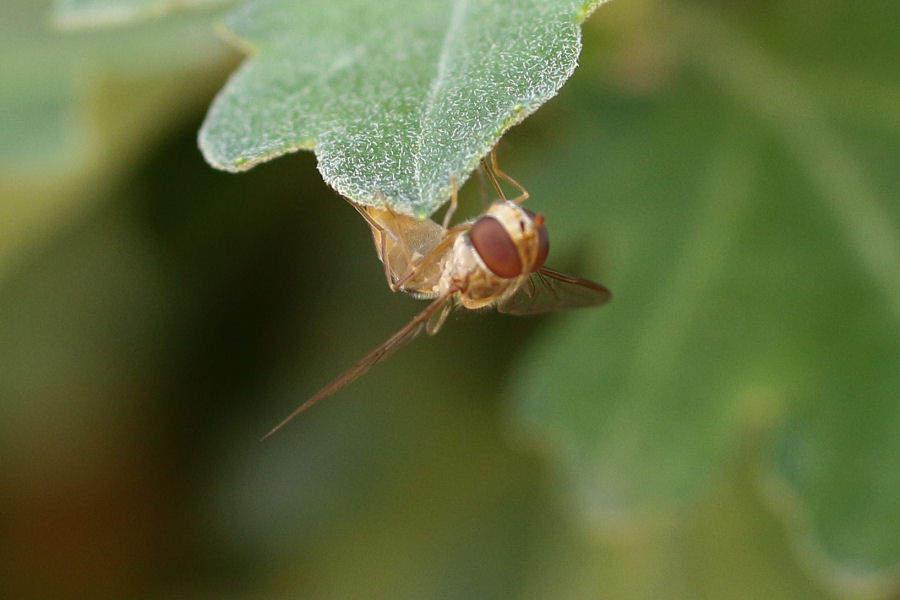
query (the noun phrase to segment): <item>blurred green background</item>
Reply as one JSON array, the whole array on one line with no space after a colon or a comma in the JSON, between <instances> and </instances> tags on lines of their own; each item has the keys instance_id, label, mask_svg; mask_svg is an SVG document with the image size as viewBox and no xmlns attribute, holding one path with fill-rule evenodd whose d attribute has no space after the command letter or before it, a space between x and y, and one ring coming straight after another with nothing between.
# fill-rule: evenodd
<instances>
[{"instance_id":1,"label":"blurred green background","mask_svg":"<svg viewBox=\"0 0 900 600\"><path fill-rule=\"evenodd\" d=\"M581 65L559 96L503 138L502 166L532 192L531 208L547 214L553 245L549 265L603 282L614 291L613 303L599 310L524 319L486 313L453 317L438 337L418 341L263 444L257 439L306 397L406 322L422 304L388 291L366 227L352 208L323 185L309 152L282 158L237 176L212 170L196 149L196 133L210 100L242 57L212 33L220 5L149 18L115 28L61 32L52 29L50 2L5 2L0 21L0 158L0 583L7 598L900 598L900 94L900 6L896 1L618 0L600 8L587 23Z\"/></svg>"}]
</instances>

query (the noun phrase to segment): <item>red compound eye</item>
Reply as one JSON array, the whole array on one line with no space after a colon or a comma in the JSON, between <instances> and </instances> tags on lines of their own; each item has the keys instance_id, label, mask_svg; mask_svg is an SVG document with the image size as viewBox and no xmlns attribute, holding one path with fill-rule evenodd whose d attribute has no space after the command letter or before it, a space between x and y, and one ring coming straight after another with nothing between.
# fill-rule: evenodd
<instances>
[{"instance_id":1,"label":"red compound eye","mask_svg":"<svg viewBox=\"0 0 900 600\"><path fill-rule=\"evenodd\" d=\"M544 224L545 222L543 215L538 215L527 209L523 209L526 214L531 218L533 222L538 228L538 250L536 258L530 272L538 271L544 264L549 252L549 235Z\"/></svg>"},{"instance_id":2,"label":"red compound eye","mask_svg":"<svg viewBox=\"0 0 900 600\"><path fill-rule=\"evenodd\" d=\"M538 250L536 258L531 270L533 272L538 270L543 266L547 258L549 251L549 235L545 226L541 225L538 230Z\"/></svg>"},{"instance_id":3,"label":"red compound eye","mask_svg":"<svg viewBox=\"0 0 900 600\"><path fill-rule=\"evenodd\" d=\"M521 275L523 271L518 251L513 241L505 229L497 219L489 216L484 216L477 220L473 225L469 233L470 239L474 247L488 268L499 277L511 279Z\"/></svg>"}]
</instances>

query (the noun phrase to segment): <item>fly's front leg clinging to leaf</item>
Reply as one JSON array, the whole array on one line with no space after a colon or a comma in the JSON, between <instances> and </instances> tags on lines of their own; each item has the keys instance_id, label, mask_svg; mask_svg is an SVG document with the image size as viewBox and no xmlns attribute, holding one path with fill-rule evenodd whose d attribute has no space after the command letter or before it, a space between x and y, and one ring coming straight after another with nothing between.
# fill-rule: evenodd
<instances>
[{"instance_id":1,"label":"fly's front leg clinging to leaf","mask_svg":"<svg viewBox=\"0 0 900 600\"><path fill-rule=\"evenodd\" d=\"M483 168L501 199L505 201L507 200L497 180L498 177L518 190L521 194L509 200L515 203L520 204L526 201L530 196L527 190L514 179L499 168L495 149L490 151L490 167L486 159L482 159Z\"/></svg>"},{"instance_id":2,"label":"fly's front leg clinging to leaf","mask_svg":"<svg viewBox=\"0 0 900 600\"><path fill-rule=\"evenodd\" d=\"M442 224L443 231L448 231L450 221L458 206L458 197L457 178L456 174L451 174L451 191L450 204L446 212Z\"/></svg>"}]
</instances>

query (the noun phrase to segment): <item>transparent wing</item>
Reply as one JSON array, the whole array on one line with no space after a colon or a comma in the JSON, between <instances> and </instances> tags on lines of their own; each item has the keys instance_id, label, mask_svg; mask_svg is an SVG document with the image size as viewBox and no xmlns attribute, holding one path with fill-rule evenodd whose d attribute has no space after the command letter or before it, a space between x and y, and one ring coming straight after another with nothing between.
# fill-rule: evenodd
<instances>
[{"instance_id":1,"label":"transparent wing","mask_svg":"<svg viewBox=\"0 0 900 600\"><path fill-rule=\"evenodd\" d=\"M303 403L264 436L263 440L271 436L299 414L321 400L333 394L353 382L364 374L373 366L386 359L418 336L435 313L444 314L452 300L455 289L439 297L391 337Z\"/></svg>"},{"instance_id":2,"label":"transparent wing","mask_svg":"<svg viewBox=\"0 0 900 600\"><path fill-rule=\"evenodd\" d=\"M433 290L441 276L443 256L449 251L457 237L472 226L468 223L458 225L448 230L430 219L420 219L396 213L387 208L379 208L370 206L362 207L349 201L371 228L378 257L384 265L387 284L395 291L399 289L417 295L434 298Z\"/></svg>"},{"instance_id":3,"label":"transparent wing","mask_svg":"<svg viewBox=\"0 0 900 600\"><path fill-rule=\"evenodd\" d=\"M517 315L529 315L564 309L588 307L599 305L608 301L611 295L608 289L601 285L587 280L563 274L548 268L544 267L525 280L515 292L498 303L497 308L500 312Z\"/></svg>"}]
</instances>

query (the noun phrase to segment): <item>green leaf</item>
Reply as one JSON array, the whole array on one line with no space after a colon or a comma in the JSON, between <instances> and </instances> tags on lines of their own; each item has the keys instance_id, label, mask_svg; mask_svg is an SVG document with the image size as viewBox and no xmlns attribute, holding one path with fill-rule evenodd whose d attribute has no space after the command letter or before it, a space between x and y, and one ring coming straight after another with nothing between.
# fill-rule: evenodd
<instances>
[{"instance_id":1,"label":"green leaf","mask_svg":"<svg viewBox=\"0 0 900 600\"><path fill-rule=\"evenodd\" d=\"M896 101L898 41L883 15L897 6L886 1L849 16L842 6L821 6L804 31L815 39L830 39L836 26L844 35L828 57L803 55L792 27L767 40L754 31L755 23L798 21L806 12L780 4L740 22L723 9L656 1L645 14L614 4L603 21L614 31L601 70L627 98L586 85L574 101L582 110L567 117L579 124L555 131L571 143L560 155L537 157L522 169L554 172L553 182L537 188L524 178L535 200L565 191L566 201L547 215L551 225L577 222L582 240L579 257L592 248L610 268L589 270L613 290L613 303L598 312L568 316L528 352L510 385L514 422L554 455L565 475L573 507L602 530L693 502L726 472L749 434L774 434L761 462L761 480L806 562L838 589L890 597L900 586L900 224L900 176L892 164L900 153L896 113L882 108ZM550 259L575 255L569 231ZM864 81L868 94L852 103L840 100ZM566 90L578 91L577 77Z\"/></svg>"},{"instance_id":2,"label":"green leaf","mask_svg":"<svg viewBox=\"0 0 900 600\"><path fill-rule=\"evenodd\" d=\"M55 19L57 24L63 27L79 27L118 24L136 20L158 16L176 9L190 8L207 4L222 3L230 0L55 0Z\"/></svg>"},{"instance_id":3,"label":"green leaf","mask_svg":"<svg viewBox=\"0 0 900 600\"><path fill-rule=\"evenodd\" d=\"M315 149L322 175L336 190L359 204L379 204L377 193L383 193L394 210L423 217L432 213L449 198L452 176L461 185L502 134L554 96L575 68L581 46L580 23L600 2L579 0L426 0L417 1L321 0L300 3L289 0L259 0L236 11L226 20L230 29L244 40L253 55L217 97L201 130L199 144L210 164L236 172L297 149Z\"/></svg>"}]
</instances>

